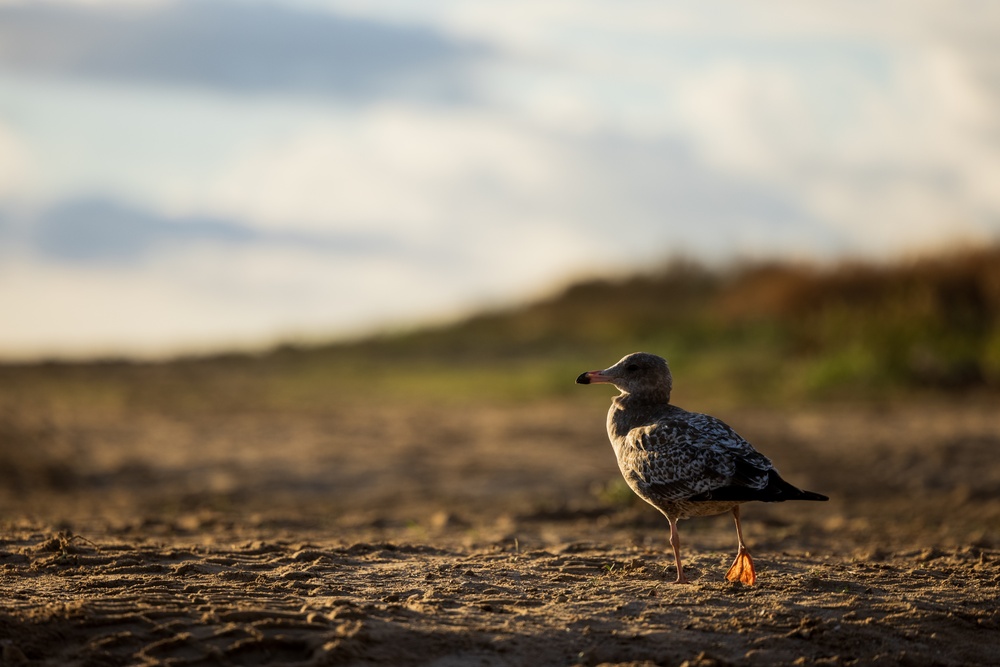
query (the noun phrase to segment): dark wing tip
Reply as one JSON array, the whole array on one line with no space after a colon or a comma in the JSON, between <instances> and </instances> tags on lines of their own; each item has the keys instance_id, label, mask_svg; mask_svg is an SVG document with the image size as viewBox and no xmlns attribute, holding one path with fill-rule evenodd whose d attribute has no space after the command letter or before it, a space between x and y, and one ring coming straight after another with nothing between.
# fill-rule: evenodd
<instances>
[{"instance_id":1,"label":"dark wing tip","mask_svg":"<svg viewBox=\"0 0 1000 667\"><path fill-rule=\"evenodd\" d=\"M756 489L740 484L735 484L717 488L692 496L688 500L697 502L714 500L743 502L750 501L773 502L781 502L794 500L815 501L829 501L828 497L818 493L801 490L782 479L775 470L771 468L768 472L768 483L764 488Z\"/></svg>"}]
</instances>

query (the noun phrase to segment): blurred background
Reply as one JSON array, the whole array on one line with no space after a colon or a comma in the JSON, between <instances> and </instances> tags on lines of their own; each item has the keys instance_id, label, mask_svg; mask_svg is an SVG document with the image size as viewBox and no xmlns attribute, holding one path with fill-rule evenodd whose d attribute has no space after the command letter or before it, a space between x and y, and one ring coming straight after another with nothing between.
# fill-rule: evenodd
<instances>
[{"instance_id":1,"label":"blurred background","mask_svg":"<svg viewBox=\"0 0 1000 667\"><path fill-rule=\"evenodd\" d=\"M1000 516L1000 474L992 457L1000 437L992 417L1000 376L1000 4L979 1L773 2L475 2L459 0L0 0L0 361L0 430L7 507L23 514L25 493L38 517L109 515L118 496L119 525L148 526L149 516L173 512L172 526L199 526L201 512L271 512L288 493L286 517L374 512L363 527L408 520L451 526L442 506L493 507L521 493L527 506L614 507L623 500L602 428L609 394L573 386L575 376L643 348L670 358L681 405L741 419L734 427L769 440L790 479L830 494L858 493L885 510L885 494L919 491L925 503L913 535L947 515L961 540ZM841 505L827 531L870 530L869 511ZM363 455L388 443L399 449L375 463Z\"/></svg>"},{"instance_id":2,"label":"blurred background","mask_svg":"<svg viewBox=\"0 0 1000 667\"><path fill-rule=\"evenodd\" d=\"M783 259L824 263L847 258L894 260L941 247L995 242L1000 230L1000 8L981 2L758 2L519 2L295 0L2 0L0 15L0 358L155 356L340 338L456 317L547 295L583 277L630 275L682 255L724 268L737 259Z\"/></svg>"}]
</instances>

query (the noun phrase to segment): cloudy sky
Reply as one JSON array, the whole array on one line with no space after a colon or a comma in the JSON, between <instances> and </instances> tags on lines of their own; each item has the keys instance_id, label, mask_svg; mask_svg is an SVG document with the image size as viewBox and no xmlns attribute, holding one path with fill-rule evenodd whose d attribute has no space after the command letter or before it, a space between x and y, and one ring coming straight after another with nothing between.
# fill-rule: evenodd
<instances>
[{"instance_id":1,"label":"cloudy sky","mask_svg":"<svg viewBox=\"0 0 1000 667\"><path fill-rule=\"evenodd\" d=\"M735 257L892 257L937 246L1000 239L1000 3L974 0L656 1L423 0L0 0L0 359L101 354L159 355L343 335L434 319L536 296L581 276L638 270L680 253L722 263Z\"/></svg>"}]
</instances>

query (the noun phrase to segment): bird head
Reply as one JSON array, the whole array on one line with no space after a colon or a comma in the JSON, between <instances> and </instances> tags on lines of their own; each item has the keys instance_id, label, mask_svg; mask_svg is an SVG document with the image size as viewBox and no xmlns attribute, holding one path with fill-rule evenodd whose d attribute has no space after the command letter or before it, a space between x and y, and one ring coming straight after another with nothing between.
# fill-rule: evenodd
<instances>
[{"instance_id":1,"label":"bird head","mask_svg":"<svg viewBox=\"0 0 1000 667\"><path fill-rule=\"evenodd\" d=\"M628 394L658 402L669 402L670 394L672 390L672 377L666 360L656 355L643 352L637 352L628 355L612 366L604 370L583 372L575 381L579 384L591 384L602 383L613 384L624 394Z\"/></svg>"}]
</instances>

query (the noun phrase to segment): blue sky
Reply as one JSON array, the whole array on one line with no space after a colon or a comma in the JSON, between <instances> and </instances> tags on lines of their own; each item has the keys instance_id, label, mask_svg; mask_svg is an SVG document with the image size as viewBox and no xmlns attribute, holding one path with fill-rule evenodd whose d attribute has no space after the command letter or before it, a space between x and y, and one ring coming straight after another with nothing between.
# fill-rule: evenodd
<instances>
[{"instance_id":1,"label":"blue sky","mask_svg":"<svg viewBox=\"0 0 1000 667\"><path fill-rule=\"evenodd\" d=\"M895 257L946 245L997 239L1000 229L1000 4L987 2L752 2L619 2L255 0L0 0L0 313L0 358L126 354L145 356L263 345L282 339L321 339L434 320L537 296L582 276L627 273L683 253L719 263L742 257Z\"/></svg>"}]
</instances>

